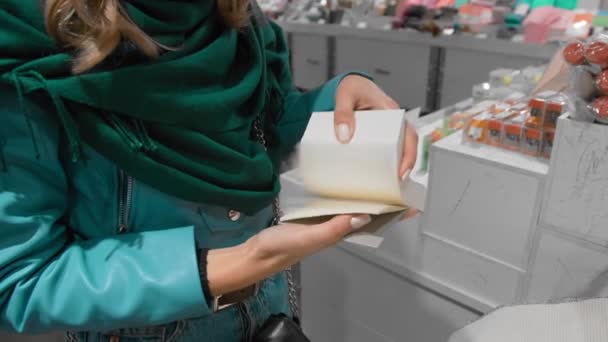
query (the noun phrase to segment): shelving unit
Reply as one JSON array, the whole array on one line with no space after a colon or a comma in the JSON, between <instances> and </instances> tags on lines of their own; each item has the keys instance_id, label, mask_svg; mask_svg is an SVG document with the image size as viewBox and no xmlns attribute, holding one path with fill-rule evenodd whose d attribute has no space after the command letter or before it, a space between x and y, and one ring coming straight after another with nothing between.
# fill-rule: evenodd
<instances>
[{"instance_id":1,"label":"shelving unit","mask_svg":"<svg viewBox=\"0 0 608 342\"><path fill-rule=\"evenodd\" d=\"M470 36L454 36L433 38L428 34L410 31L386 31L370 29L361 29L331 25L301 24L282 23L289 38L292 55L292 67L296 86L307 89L320 85L328 79L342 72L356 70L366 72L373 77L384 90L406 108L422 107L424 111L429 112L445 107L471 95L471 88L482 79L487 79L489 72L501 67L518 69L531 65L541 65L547 63L558 49L557 45L533 45L494 39L481 39Z\"/></svg>"}]
</instances>

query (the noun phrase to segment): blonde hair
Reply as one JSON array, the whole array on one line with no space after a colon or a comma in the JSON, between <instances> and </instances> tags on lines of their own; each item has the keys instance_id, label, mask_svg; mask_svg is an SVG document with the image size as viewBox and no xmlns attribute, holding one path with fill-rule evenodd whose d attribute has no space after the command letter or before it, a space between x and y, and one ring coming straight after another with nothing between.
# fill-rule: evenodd
<instances>
[{"instance_id":1,"label":"blonde hair","mask_svg":"<svg viewBox=\"0 0 608 342\"><path fill-rule=\"evenodd\" d=\"M76 54L72 68L73 73L82 73L96 66L112 53L123 38L132 42L146 55L153 58L159 55L160 46L131 21L119 0L46 0L44 12L46 27L48 34L64 47L74 50ZM248 18L247 8L248 0L216 0L218 12L227 27L237 29L246 25Z\"/></svg>"}]
</instances>

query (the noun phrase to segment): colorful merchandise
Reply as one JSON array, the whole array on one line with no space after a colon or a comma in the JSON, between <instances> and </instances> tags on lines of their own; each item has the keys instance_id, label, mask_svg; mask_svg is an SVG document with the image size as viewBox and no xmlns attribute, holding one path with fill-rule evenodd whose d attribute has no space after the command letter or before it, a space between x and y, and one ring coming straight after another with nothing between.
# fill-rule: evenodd
<instances>
[{"instance_id":1,"label":"colorful merchandise","mask_svg":"<svg viewBox=\"0 0 608 342\"><path fill-rule=\"evenodd\" d=\"M543 135L542 148L541 152L541 156L548 159L551 155L555 133L555 129L549 128L548 128L544 130Z\"/></svg>"},{"instance_id":2,"label":"colorful merchandise","mask_svg":"<svg viewBox=\"0 0 608 342\"><path fill-rule=\"evenodd\" d=\"M516 151L521 151L521 143L523 124L525 117L524 115L516 115L504 121L503 130L502 147L509 150Z\"/></svg>"},{"instance_id":3,"label":"colorful merchandise","mask_svg":"<svg viewBox=\"0 0 608 342\"><path fill-rule=\"evenodd\" d=\"M541 44L546 42L552 30L560 28L565 31L564 23L573 18L574 14L570 11L548 6L546 7L539 7L533 9L524 21L524 41L527 43L537 43Z\"/></svg>"},{"instance_id":4,"label":"colorful merchandise","mask_svg":"<svg viewBox=\"0 0 608 342\"><path fill-rule=\"evenodd\" d=\"M590 121L594 121L598 123L608 124L608 36L604 35L599 35L587 41L576 41L568 43L561 52L565 61L571 65L570 85L568 93L571 117L577 120ZM581 49L583 50L583 58L580 57Z\"/></svg>"},{"instance_id":5,"label":"colorful merchandise","mask_svg":"<svg viewBox=\"0 0 608 342\"><path fill-rule=\"evenodd\" d=\"M555 92L544 92L526 101L511 99L497 103L481 113L471 117L463 131L463 140L468 142L485 144L525 154L531 156L549 158L552 147L556 121L566 108L566 99L562 94ZM608 100L605 107L608 112Z\"/></svg>"},{"instance_id":6,"label":"colorful merchandise","mask_svg":"<svg viewBox=\"0 0 608 342\"><path fill-rule=\"evenodd\" d=\"M458 24L462 31L469 32L474 32L474 33L482 31L486 27L493 22L493 13L491 7L470 3L462 5L459 9L458 16Z\"/></svg>"},{"instance_id":7,"label":"colorful merchandise","mask_svg":"<svg viewBox=\"0 0 608 342\"><path fill-rule=\"evenodd\" d=\"M555 128L558 119L565 110L566 102L566 98L560 93L552 91L548 91L539 94L535 97L529 100L528 106L529 108L529 114L525 122L526 127L541 128L548 127Z\"/></svg>"},{"instance_id":8,"label":"colorful merchandise","mask_svg":"<svg viewBox=\"0 0 608 342\"><path fill-rule=\"evenodd\" d=\"M528 155L535 156L535 157L540 156L541 151L542 133L541 129L528 127L524 127L523 136L522 149L521 147L523 153Z\"/></svg>"}]
</instances>

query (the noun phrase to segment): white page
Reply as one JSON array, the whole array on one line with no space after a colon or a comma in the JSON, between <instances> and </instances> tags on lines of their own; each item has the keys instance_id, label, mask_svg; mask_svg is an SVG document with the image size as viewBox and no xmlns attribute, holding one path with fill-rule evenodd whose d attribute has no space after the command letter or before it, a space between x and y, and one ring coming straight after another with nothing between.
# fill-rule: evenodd
<instances>
[{"instance_id":1,"label":"white page","mask_svg":"<svg viewBox=\"0 0 608 342\"><path fill-rule=\"evenodd\" d=\"M343 214L372 214L372 222L361 230L347 236L344 241L377 248L383 240L381 234L387 224L400 217L399 212L406 209L404 197L406 186L399 178L398 171L403 148L405 126L405 112L401 110L383 110L355 112L356 127L353 139L347 144L341 144L335 136L333 112L313 113L299 148L298 155L299 162L297 176L292 182L302 186L302 190L298 191L299 197L289 199L290 205L286 206L281 221L308 224L323 222L336 215ZM419 109L409 112L409 115L418 115Z\"/></svg>"},{"instance_id":2,"label":"white page","mask_svg":"<svg viewBox=\"0 0 608 342\"><path fill-rule=\"evenodd\" d=\"M322 197L363 200L391 205L405 206L402 185L398 175L399 163L401 159L404 135L404 110L379 110L377 111L360 111L355 113L356 127L353 139L347 144L342 144L335 138L333 112L314 113L312 116L299 148L299 168L303 183L306 189Z\"/></svg>"}]
</instances>

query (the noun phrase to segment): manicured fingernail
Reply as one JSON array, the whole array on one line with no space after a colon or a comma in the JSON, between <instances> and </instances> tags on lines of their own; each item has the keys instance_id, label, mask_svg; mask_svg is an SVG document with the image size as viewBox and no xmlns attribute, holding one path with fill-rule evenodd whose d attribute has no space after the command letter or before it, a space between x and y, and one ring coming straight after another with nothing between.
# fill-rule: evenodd
<instances>
[{"instance_id":1,"label":"manicured fingernail","mask_svg":"<svg viewBox=\"0 0 608 342\"><path fill-rule=\"evenodd\" d=\"M411 170L407 169L409 170L406 170L406 171L401 178L401 182L402 182L406 181L410 174Z\"/></svg>"},{"instance_id":2,"label":"manicured fingernail","mask_svg":"<svg viewBox=\"0 0 608 342\"><path fill-rule=\"evenodd\" d=\"M350 130L349 126L345 123L342 123L337 126L338 140L342 143L347 143L349 139L350 135Z\"/></svg>"},{"instance_id":3,"label":"manicured fingernail","mask_svg":"<svg viewBox=\"0 0 608 342\"><path fill-rule=\"evenodd\" d=\"M353 231L355 231L363 227L371 222L371 216L369 215L359 215L361 216L356 216L351 218L351 227Z\"/></svg>"}]
</instances>

